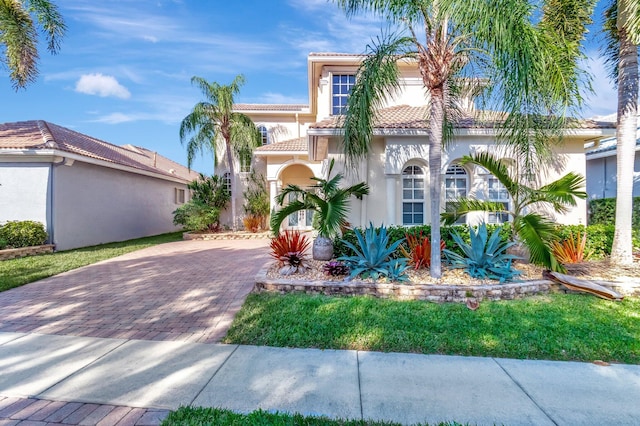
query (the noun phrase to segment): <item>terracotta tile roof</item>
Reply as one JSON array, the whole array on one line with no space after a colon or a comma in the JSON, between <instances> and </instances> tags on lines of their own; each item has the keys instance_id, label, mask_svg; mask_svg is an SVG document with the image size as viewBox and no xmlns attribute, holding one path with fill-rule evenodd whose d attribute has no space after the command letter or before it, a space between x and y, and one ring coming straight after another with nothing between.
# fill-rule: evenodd
<instances>
[{"instance_id":1,"label":"terracotta tile roof","mask_svg":"<svg viewBox=\"0 0 640 426\"><path fill-rule=\"evenodd\" d=\"M0 148L9 149L28 149L35 150L54 149L137 169L190 181L198 177L198 174L175 162L150 150L132 145L118 146L48 122L38 120L0 124Z\"/></svg>"},{"instance_id":2,"label":"terracotta tile roof","mask_svg":"<svg viewBox=\"0 0 640 426\"><path fill-rule=\"evenodd\" d=\"M233 108L236 111L256 111L277 112L281 111L290 112L301 112L305 110L308 110L309 106L302 104L235 104Z\"/></svg>"},{"instance_id":3,"label":"terracotta tile roof","mask_svg":"<svg viewBox=\"0 0 640 426\"><path fill-rule=\"evenodd\" d=\"M308 152L308 143L306 137L303 137L264 145L255 149L255 152L261 153L268 152L298 152L296 151L304 152Z\"/></svg>"},{"instance_id":4,"label":"terracotta tile roof","mask_svg":"<svg viewBox=\"0 0 640 426\"><path fill-rule=\"evenodd\" d=\"M427 124L428 110L427 106L416 107L405 105L400 105L379 110L376 118L375 127L378 129L398 129L427 130ZM490 117L496 113L486 112L479 112L473 117L464 117L459 120L456 128L462 129L481 128L490 128L496 126L499 122L498 117ZM321 129L333 129L342 127L341 116L334 116L310 125L310 128ZM585 120L579 120L579 128L588 129L606 129L615 128L615 123L603 121Z\"/></svg>"}]
</instances>

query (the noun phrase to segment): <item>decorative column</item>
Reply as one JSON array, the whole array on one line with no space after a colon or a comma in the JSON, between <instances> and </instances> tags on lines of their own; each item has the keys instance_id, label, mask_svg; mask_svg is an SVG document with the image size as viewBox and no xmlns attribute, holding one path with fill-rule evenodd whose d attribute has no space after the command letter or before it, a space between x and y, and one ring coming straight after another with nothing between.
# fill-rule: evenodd
<instances>
[{"instance_id":1,"label":"decorative column","mask_svg":"<svg viewBox=\"0 0 640 426\"><path fill-rule=\"evenodd\" d=\"M270 212L274 210L275 209L277 204L276 205L277 189L277 180L271 180L269 181L270 189L269 193L270 201Z\"/></svg>"},{"instance_id":2,"label":"decorative column","mask_svg":"<svg viewBox=\"0 0 640 426\"><path fill-rule=\"evenodd\" d=\"M396 225L396 213L397 203L396 198L398 175L386 175L386 226Z\"/></svg>"}]
</instances>

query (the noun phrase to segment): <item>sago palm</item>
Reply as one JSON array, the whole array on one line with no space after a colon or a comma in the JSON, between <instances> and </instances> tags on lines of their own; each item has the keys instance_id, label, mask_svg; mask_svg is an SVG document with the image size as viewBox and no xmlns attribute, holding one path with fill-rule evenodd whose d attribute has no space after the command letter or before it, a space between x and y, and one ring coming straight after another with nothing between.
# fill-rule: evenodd
<instances>
[{"instance_id":1,"label":"sago palm","mask_svg":"<svg viewBox=\"0 0 640 426\"><path fill-rule=\"evenodd\" d=\"M47 48L52 54L56 54L60 48L60 40L63 36L66 28L62 17L54 3L46 0L0 0L0 46L4 51L0 61L6 65L10 73L10 79L15 89L24 88L29 83L34 81L38 74L37 62L39 58L38 47L38 26L45 35L47 42Z\"/></svg>"},{"instance_id":2,"label":"sago palm","mask_svg":"<svg viewBox=\"0 0 640 426\"><path fill-rule=\"evenodd\" d=\"M341 188L340 183L344 177L339 173L331 177L335 161L331 160L328 171L327 179L312 177L316 184L306 188L291 184L286 186L278 195L276 200L281 209L272 214L270 223L273 234L278 235L282 223L289 215L306 210L312 210L318 218L314 217L316 229L320 236L331 239L339 235L341 227L345 225L349 207L349 200L352 195L360 199L370 191L367 184L362 182L346 188ZM293 200L286 203L289 198Z\"/></svg>"},{"instance_id":3,"label":"sago palm","mask_svg":"<svg viewBox=\"0 0 640 426\"><path fill-rule=\"evenodd\" d=\"M462 198L448 204L447 211L441 215L446 224L453 224L461 216L471 212L483 211L501 214L507 214L511 218L512 234L524 243L529 251L531 261L553 270L562 269L554 256L551 245L555 238L554 222L535 207L551 207L556 213L566 213L570 207L576 206L576 198L585 199L587 195L583 190L585 178L575 173L570 172L559 179L546 185L536 188L528 185L517 171L510 175L508 166L502 161L489 153L480 153L469 156L465 156L460 160L461 165L470 164L482 167L494 176L506 189L511 199L511 208L506 209L504 203L467 198Z\"/></svg>"},{"instance_id":4,"label":"sago palm","mask_svg":"<svg viewBox=\"0 0 640 426\"><path fill-rule=\"evenodd\" d=\"M387 97L399 88L398 61L408 61L416 64L426 93L425 100L429 106L429 115L424 118L429 137L424 141L429 147L431 241L440 241L441 158L443 142L450 141L461 112L456 104L456 96L484 91L487 105L505 113L492 115L499 128L499 140L513 145L521 162L528 167L535 167L539 156L548 155L550 137L558 136L565 125L564 116L581 102L579 84L583 73L576 65L576 58L581 57L580 42L584 37L595 0L547 0L539 11L539 2L513 0L333 0L350 15L371 12L381 15L391 23L404 28L405 33L387 35L371 46L356 75L356 82L349 97L344 123L343 149L349 166L365 159L371 145L377 110L383 107ZM431 250L431 276L441 276L441 253L436 243Z\"/></svg>"},{"instance_id":5,"label":"sago palm","mask_svg":"<svg viewBox=\"0 0 640 426\"><path fill-rule=\"evenodd\" d=\"M632 248L632 215L635 149L637 136L638 93L638 46L640 42L640 0L610 0L605 13L604 29L607 43L605 54L611 72L610 76L617 85L618 91L617 122L617 179L615 231L611 255L611 261L621 264L629 264L633 263Z\"/></svg>"},{"instance_id":6,"label":"sago palm","mask_svg":"<svg viewBox=\"0 0 640 426\"><path fill-rule=\"evenodd\" d=\"M216 82L209 82L200 77L194 76L190 81L198 87L206 99L197 103L192 110L182 121L180 127L180 141L187 144L187 162L189 169L198 152L211 151L213 155L215 164L219 140L224 141L226 159L229 169L231 184L231 202L232 230L237 230L236 199L236 178L234 168L234 153L246 152L261 144L261 136L255 125L249 117L241 113L233 112L234 96L238 94L245 81L243 75L237 75L230 85L221 85Z\"/></svg>"}]
</instances>

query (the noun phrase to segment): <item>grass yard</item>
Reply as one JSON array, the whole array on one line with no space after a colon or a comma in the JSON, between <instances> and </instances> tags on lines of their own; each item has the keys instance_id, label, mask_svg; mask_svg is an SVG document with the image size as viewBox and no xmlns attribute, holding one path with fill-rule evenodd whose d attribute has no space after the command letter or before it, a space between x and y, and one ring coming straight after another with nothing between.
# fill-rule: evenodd
<instances>
[{"instance_id":1,"label":"grass yard","mask_svg":"<svg viewBox=\"0 0 640 426\"><path fill-rule=\"evenodd\" d=\"M307 348L364 350L371 351L501 357L523 359L533 359L620 362L640 365L640 298L630 298L620 302L610 302L587 295L554 294L512 301L483 302L477 311L471 311L463 304L439 304L417 301L398 301L361 297L334 297L299 294L277 294L250 294L225 338L225 343Z\"/></svg>"},{"instance_id":2,"label":"grass yard","mask_svg":"<svg viewBox=\"0 0 640 426\"><path fill-rule=\"evenodd\" d=\"M334 420L326 418L308 417L297 414L273 413L259 410L246 414L235 413L228 410L213 408L180 407L177 411L171 412L161 426L203 426L207 425L228 426L263 425L292 426L400 426L400 423L356 420ZM438 426L462 426L461 424L453 422L438 423Z\"/></svg>"},{"instance_id":3,"label":"grass yard","mask_svg":"<svg viewBox=\"0 0 640 426\"><path fill-rule=\"evenodd\" d=\"M0 292L16 287L70 270L158 244L182 240L182 232L171 233L137 239L82 248L72 250L8 260L0 261Z\"/></svg>"}]
</instances>

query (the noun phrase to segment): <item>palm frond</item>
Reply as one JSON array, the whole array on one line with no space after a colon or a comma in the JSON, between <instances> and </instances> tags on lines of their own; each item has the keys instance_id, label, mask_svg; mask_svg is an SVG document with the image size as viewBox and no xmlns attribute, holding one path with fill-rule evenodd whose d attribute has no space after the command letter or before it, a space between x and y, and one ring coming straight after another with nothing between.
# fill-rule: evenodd
<instances>
[{"instance_id":1,"label":"palm frond","mask_svg":"<svg viewBox=\"0 0 640 426\"><path fill-rule=\"evenodd\" d=\"M552 252L551 245L556 238L554 223L538 214L532 213L517 218L514 222L514 228L517 234L523 241L529 250L530 257L530 261L535 264L542 265L554 271L561 271L562 267L557 261Z\"/></svg>"},{"instance_id":2,"label":"palm frond","mask_svg":"<svg viewBox=\"0 0 640 426\"><path fill-rule=\"evenodd\" d=\"M587 199L587 193L582 189L585 185L585 178L578 174L571 172L561 178L542 187L536 192L537 196L534 202L546 202L552 205L556 212L561 213L568 211L568 208L577 205L576 198Z\"/></svg>"},{"instance_id":3,"label":"palm frond","mask_svg":"<svg viewBox=\"0 0 640 426\"><path fill-rule=\"evenodd\" d=\"M377 42L369 46L370 55L361 63L356 76L356 80L349 97L346 112L343 118L343 126L344 130L343 145L347 170L358 170L359 161L365 158L369 151L373 135L376 111L382 107L387 96L399 89L399 71L397 65L398 60L408 55L408 50L414 39L394 34L377 38Z\"/></svg>"},{"instance_id":4,"label":"palm frond","mask_svg":"<svg viewBox=\"0 0 640 426\"><path fill-rule=\"evenodd\" d=\"M517 193L520 184L509 175L509 171L505 163L493 155L487 152L482 152L475 154L463 156L460 161L460 165L473 164L484 168L495 177L497 178L500 183L504 186L512 197Z\"/></svg>"},{"instance_id":5,"label":"palm frond","mask_svg":"<svg viewBox=\"0 0 640 426\"><path fill-rule=\"evenodd\" d=\"M29 8L34 14L39 24L42 28L47 37L47 49L53 54L59 53L60 47L60 42L66 31L66 26L62 17L56 5L48 0L29 0L27 3L29 4Z\"/></svg>"},{"instance_id":6,"label":"palm frond","mask_svg":"<svg viewBox=\"0 0 640 426\"><path fill-rule=\"evenodd\" d=\"M512 214L507 210L505 210L504 205L501 203L490 201L467 198L461 198L447 203L447 207L445 212L441 213L441 218L445 225L452 225L461 217L471 212L483 211L497 213L503 213Z\"/></svg>"},{"instance_id":7,"label":"palm frond","mask_svg":"<svg viewBox=\"0 0 640 426\"><path fill-rule=\"evenodd\" d=\"M308 209L314 207L308 205L302 201L298 200L294 200L285 205L280 209L274 212L272 212L270 220L270 227L272 231L275 235L279 235L281 225L284 220L290 215L297 212Z\"/></svg>"}]
</instances>

